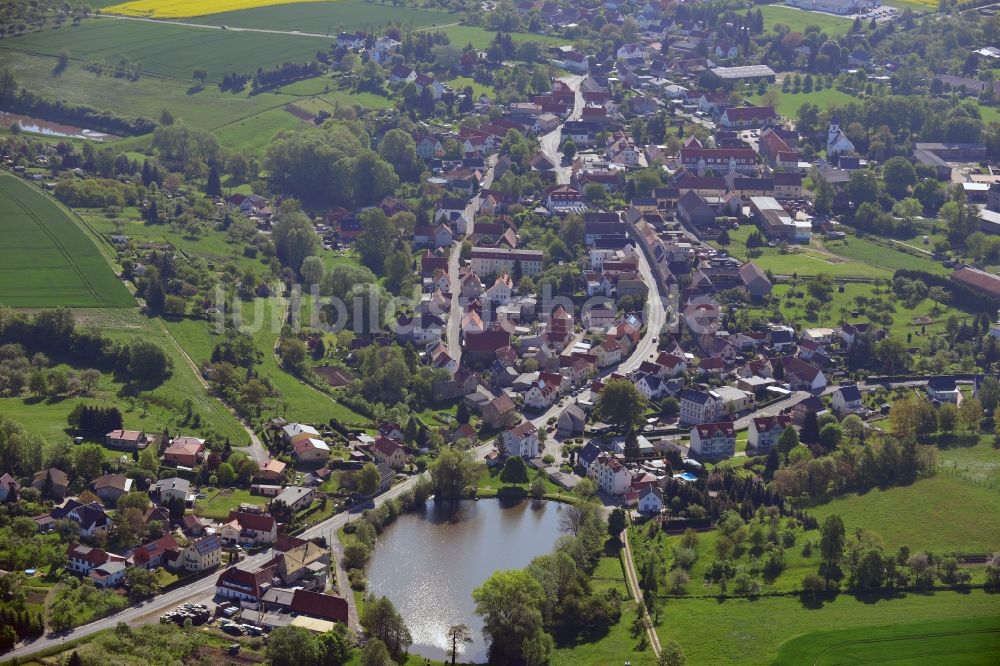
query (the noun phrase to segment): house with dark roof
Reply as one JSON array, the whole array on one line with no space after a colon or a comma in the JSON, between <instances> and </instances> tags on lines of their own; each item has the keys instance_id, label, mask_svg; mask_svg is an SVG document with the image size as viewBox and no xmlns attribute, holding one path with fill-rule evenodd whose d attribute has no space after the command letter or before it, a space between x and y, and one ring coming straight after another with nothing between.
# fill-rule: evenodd
<instances>
[{"instance_id":1,"label":"house with dark roof","mask_svg":"<svg viewBox=\"0 0 1000 666\"><path fill-rule=\"evenodd\" d=\"M21 487L17 480L13 476L8 473L4 473L0 478L0 502L7 502L16 501L18 493Z\"/></svg>"},{"instance_id":2,"label":"house with dark roof","mask_svg":"<svg viewBox=\"0 0 1000 666\"><path fill-rule=\"evenodd\" d=\"M861 392L856 384L840 386L831 397L831 406L836 413L841 415L866 411L862 399Z\"/></svg>"},{"instance_id":3,"label":"house with dark roof","mask_svg":"<svg viewBox=\"0 0 1000 666\"><path fill-rule=\"evenodd\" d=\"M67 519L77 523L79 535L83 537L94 537L110 532L112 521L98 502L94 502L85 505L71 498L61 507L53 510L50 515L55 520Z\"/></svg>"},{"instance_id":4,"label":"house with dark roof","mask_svg":"<svg viewBox=\"0 0 1000 666\"><path fill-rule=\"evenodd\" d=\"M958 388L955 378L948 376L936 376L929 379L927 383L927 392L930 399L939 402L949 402L955 404L961 404L963 397L961 392Z\"/></svg>"}]
</instances>

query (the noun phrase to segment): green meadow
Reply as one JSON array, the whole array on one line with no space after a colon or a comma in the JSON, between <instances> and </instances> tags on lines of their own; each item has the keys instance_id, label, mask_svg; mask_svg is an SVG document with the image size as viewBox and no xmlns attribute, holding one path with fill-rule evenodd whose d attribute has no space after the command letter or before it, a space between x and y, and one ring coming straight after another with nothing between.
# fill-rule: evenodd
<instances>
[{"instance_id":1,"label":"green meadow","mask_svg":"<svg viewBox=\"0 0 1000 666\"><path fill-rule=\"evenodd\" d=\"M977 618L995 618L1000 616L1000 607L996 595L978 589L967 593L939 592L928 594L872 595L856 596L841 594L834 599L809 604L794 596L761 597L755 600L738 599L696 598L674 600L667 603L661 615L658 631L662 644L671 638L680 644L689 664L743 664L747 666L762 666L775 663L783 642L789 638L818 631L842 630L849 636L870 627L912 623L972 622ZM876 652L871 660L845 660L816 662L799 659L777 663L802 665L816 663L829 664L888 663ZM953 662L946 656L917 662L918 657L891 663L914 664L991 663L996 662ZM796 650L793 657L803 653Z\"/></svg>"},{"instance_id":2,"label":"green meadow","mask_svg":"<svg viewBox=\"0 0 1000 666\"><path fill-rule=\"evenodd\" d=\"M827 666L864 663L943 664L966 666L994 664L1000 649L1000 617L987 617L940 622L937 621L809 633L783 644L774 664Z\"/></svg>"},{"instance_id":3,"label":"green meadow","mask_svg":"<svg viewBox=\"0 0 1000 666\"><path fill-rule=\"evenodd\" d=\"M93 239L70 214L53 199L23 180L9 174L0 174L0 304L15 307L101 307L126 308L136 306L133 297L115 274Z\"/></svg>"}]
</instances>

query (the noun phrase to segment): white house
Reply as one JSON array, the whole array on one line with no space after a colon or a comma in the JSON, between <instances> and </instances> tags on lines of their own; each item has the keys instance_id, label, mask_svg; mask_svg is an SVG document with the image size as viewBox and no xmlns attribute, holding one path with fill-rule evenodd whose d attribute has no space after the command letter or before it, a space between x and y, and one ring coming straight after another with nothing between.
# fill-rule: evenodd
<instances>
[{"instance_id":1,"label":"white house","mask_svg":"<svg viewBox=\"0 0 1000 666\"><path fill-rule=\"evenodd\" d=\"M486 297L494 304L502 305L508 303L511 297L513 288L513 280L508 274L504 273L497 277L493 285L485 291Z\"/></svg>"},{"instance_id":2,"label":"white house","mask_svg":"<svg viewBox=\"0 0 1000 666\"><path fill-rule=\"evenodd\" d=\"M932 377L927 384L927 393L931 399L941 402L950 402L956 404L961 404L963 396L957 386L954 377Z\"/></svg>"},{"instance_id":3,"label":"white house","mask_svg":"<svg viewBox=\"0 0 1000 666\"><path fill-rule=\"evenodd\" d=\"M692 429L690 437L690 448L691 454L701 458L719 459L732 457L735 453L736 439L735 431L732 422L719 422L715 423L708 423L699 425Z\"/></svg>"},{"instance_id":4,"label":"white house","mask_svg":"<svg viewBox=\"0 0 1000 666\"><path fill-rule=\"evenodd\" d=\"M638 512L645 514L657 514L663 509L663 499L661 490L654 486L648 486L640 495L638 505Z\"/></svg>"},{"instance_id":5,"label":"white house","mask_svg":"<svg viewBox=\"0 0 1000 666\"><path fill-rule=\"evenodd\" d=\"M840 155L851 153L855 151L855 146L840 128L838 116L834 115L831 119L828 131L827 150L827 160L832 159Z\"/></svg>"},{"instance_id":6,"label":"white house","mask_svg":"<svg viewBox=\"0 0 1000 666\"><path fill-rule=\"evenodd\" d=\"M588 468L587 473L589 478L595 482L601 490L609 494L618 496L628 492L631 486L633 474L620 460L610 454L602 453L597 458Z\"/></svg>"},{"instance_id":7,"label":"white house","mask_svg":"<svg viewBox=\"0 0 1000 666\"><path fill-rule=\"evenodd\" d=\"M502 439L505 451L508 456L519 456L523 458L533 458L539 455L539 441L537 428L529 421L525 421L514 427L508 428L503 432Z\"/></svg>"},{"instance_id":8,"label":"white house","mask_svg":"<svg viewBox=\"0 0 1000 666\"><path fill-rule=\"evenodd\" d=\"M831 405L834 411L839 414L846 414L864 411L864 406L861 393L857 385L846 385L838 388L831 397Z\"/></svg>"},{"instance_id":9,"label":"white house","mask_svg":"<svg viewBox=\"0 0 1000 666\"><path fill-rule=\"evenodd\" d=\"M329 446L322 440L314 437L305 437L299 439L293 443L293 453L297 461L309 463L317 463L324 462L329 458L330 452Z\"/></svg>"},{"instance_id":10,"label":"white house","mask_svg":"<svg viewBox=\"0 0 1000 666\"><path fill-rule=\"evenodd\" d=\"M642 44L636 43L631 43L629 44L624 44L617 50L616 55L619 60L628 60L636 58L643 58L644 54Z\"/></svg>"},{"instance_id":11,"label":"white house","mask_svg":"<svg viewBox=\"0 0 1000 666\"><path fill-rule=\"evenodd\" d=\"M757 451L761 451L769 449L777 443L787 426L791 424L791 418L788 414L753 418L748 428L747 448Z\"/></svg>"}]
</instances>

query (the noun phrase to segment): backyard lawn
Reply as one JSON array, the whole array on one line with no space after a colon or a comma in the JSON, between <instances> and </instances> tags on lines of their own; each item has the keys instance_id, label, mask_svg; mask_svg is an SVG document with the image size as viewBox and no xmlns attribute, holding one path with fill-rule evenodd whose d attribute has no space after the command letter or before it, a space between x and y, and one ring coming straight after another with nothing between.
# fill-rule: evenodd
<instances>
[{"instance_id":1,"label":"backyard lawn","mask_svg":"<svg viewBox=\"0 0 1000 666\"><path fill-rule=\"evenodd\" d=\"M238 509L241 504L263 505L267 503L267 498L257 495L252 495L248 490L238 489L219 489L207 487L200 490L207 498L197 500L195 504L195 513L200 516L220 520L226 519L230 511Z\"/></svg>"}]
</instances>

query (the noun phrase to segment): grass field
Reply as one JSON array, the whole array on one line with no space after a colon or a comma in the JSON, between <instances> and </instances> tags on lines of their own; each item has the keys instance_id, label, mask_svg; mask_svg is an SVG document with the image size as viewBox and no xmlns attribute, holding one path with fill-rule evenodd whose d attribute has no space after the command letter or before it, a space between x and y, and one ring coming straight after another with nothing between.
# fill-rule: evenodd
<instances>
[{"instance_id":1,"label":"grass field","mask_svg":"<svg viewBox=\"0 0 1000 666\"><path fill-rule=\"evenodd\" d=\"M850 277L891 278L892 272L889 268L857 261L828 252L816 241L814 245L789 245L786 249L766 247L760 248L761 254L753 259L755 264L778 275L786 275L813 276L821 274L831 277ZM734 256L743 260L747 258L745 243L750 234L756 229L753 224L744 224L740 229L730 232L730 245L725 249Z\"/></svg>"},{"instance_id":2,"label":"grass field","mask_svg":"<svg viewBox=\"0 0 1000 666\"><path fill-rule=\"evenodd\" d=\"M878 595L859 597L843 594L816 607L807 606L797 597L762 597L756 600L731 599L721 602L714 598L684 599L669 602L662 613L658 631L662 643L671 638L680 643L689 664L742 664L746 666L763 666L774 662L782 642L789 638L812 632L839 629L856 631L866 627L891 625L897 623L938 622L1000 616L1000 603L994 594L976 590L967 593L941 592L931 594L907 594L891 598ZM952 664L949 659L919 663ZM864 663L847 660L836 663ZM888 663L877 659L873 663Z\"/></svg>"},{"instance_id":3,"label":"grass field","mask_svg":"<svg viewBox=\"0 0 1000 666\"><path fill-rule=\"evenodd\" d=\"M948 473L956 475L973 482L991 484L995 488L1000 489L1000 450L993 447L992 438L985 436L980 439L979 443L971 447L954 447L941 450L938 457L940 467Z\"/></svg>"},{"instance_id":4,"label":"grass field","mask_svg":"<svg viewBox=\"0 0 1000 666\"><path fill-rule=\"evenodd\" d=\"M198 16L208 14L243 10L261 7L289 4L297 2L316 2L325 0L136 0L110 6L105 9L105 13L162 18L178 18Z\"/></svg>"},{"instance_id":5,"label":"grass field","mask_svg":"<svg viewBox=\"0 0 1000 666\"><path fill-rule=\"evenodd\" d=\"M809 26L816 26L831 36L845 34L853 24L853 20L832 15L800 10L794 8L776 5L767 5L760 7L765 23L765 28L769 29L779 23L786 25L793 31L802 32Z\"/></svg>"},{"instance_id":6,"label":"grass field","mask_svg":"<svg viewBox=\"0 0 1000 666\"><path fill-rule=\"evenodd\" d=\"M945 470L928 479L920 480L911 485L848 495L807 510L821 521L830 514L841 515L849 534L858 526L877 533L887 547L893 550L907 544L913 551L927 549L937 553L956 551L967 553L990 553L1000 549L1000 490L962 478Z\"/></svg>"},{"instance_id":7,"label":"grass field","mask_svg":"<svg viewBox=\"0 0 1000 666\"><path fill-rule=\"evenodd\" d=\"M0 303L14 307L99 307L126 308L135 306L135 301L122 282L118 279L95 243L71 215L52 199L24 181L10 174L0 174Z\"/></svg>"},{"instance_id":8,"label":"grass field","mask_svg":"<svg viewBox=\"0 0 1000 666\"><path fill-rule=\"evenodd\" d=\"M995 664L1000 650L1000 617L987 617L940 622L932 622L808 633L783 644L774 664L789 665L832 666L836 664L881 663L908 664L944 664L965 666Z\"/></svg>"},{"instance_id":9,"label":"grass field","mask_svg":"<svg viewBox=\"0 0 1000 666\"><path fill-rule=\"evenodd\" d=\"M795 119L799 108L806 103L815 104L822 110L834 106L842 106L859 100L835 88L826 88L808 93L798 92L800 93L781 92L781 85L772 85L771 88L777 92L779 96L775 107L779 114L790 119ZM754 95L753 99L760 102L761 96Z\"/></svg>"},{"instance_id":10,"label":"grass field","mask_svg":"<svg viewBox=\"0 0 1000 666\"><path fill-rule=\"evenodd\" d=\"M205 494L207 498L196 500L194 512L199 516L221 520L227 518L230 511L238 509L240 504L248 504L260 506L267 504L268 499L259 495L251 495L248 490L236 489L217 489L208 487L198 491Z\"/></svg>"},{"instance_id":11,"label":"grass field","mask_svg":"<svg viewBox=\"0 0 1000 666\"><path fill-rule=\"evenodd\" d=\"M253 302L241 304L243 322L262 354L263 360L257 371L271 382L281 395L269 407L291 421L301 421L309 423L326 423L332 418L336 418L347 424L367 423L367 419L321 392L303 383L282 369L274 356L273 347L281 328L280 307L276 299L258 299ZM185 319L165 323L171 333L198 364L207 360L213 348L222 338L214 332L209 322L204 320ZM266 409L264 416L271 416Z\"/></svg>"},{"instance_id":12,"label":"grass field","mask_svg":"<svg viewBox=\"0 0 1000 666\"><path fill-rule=\"evenodd\" d=\"M222 30L166 23L136 21L105 17L85 21L78 26L44 30L4 39L5 48L30 53L53 56L66 49L74 61L93 61L117 64L122 57L141 63L144 72L170 77L193 83L193 69L202 68L208 72L208 83L217 84L227 72L252 73L260 67L267 68L286 61L301 62L312 60L317 50L326 49L331 43L326 39L300 35L268 34Z\"/></svg>"},{"instance_id":13,"label":"grass field","mask_svg":"<svg viewBox=\"0 0 1000 666\"><path fill-rule=\"evenodd\" d=\"M941 262L933 260L929 255L911 254L895 248L891 241L883 240L874 240L851 236L841 241L826 241L822 244L827 250L846 258L894 272L901 269L926 271L933 274L946 275L951 273ZM907 243L913 247L919 247L919 241L914 240Z\"/></svg>"},{"instance_id":14,"label":"grass field","mask_svg":"<svg viewBox=\"0 0 1000 666\"><path fill-rule=\"evenodd\" d=\"M306 2L215 13L201 18L198 22L225 25L233 27L284 30L300 30L304 32L323 33L335 36L341 31L349 32L382 26L391 23L410 29L420 29L457 23L462 15L403 6L393 7L391 3L379 4L362 0L337 0L332 2ZM259 5L272 4L253 0L248 0Z\"/></svg>"}]
</instances>

